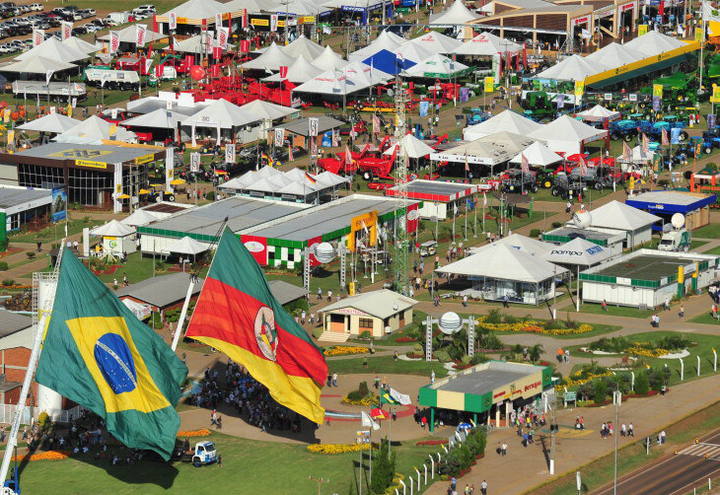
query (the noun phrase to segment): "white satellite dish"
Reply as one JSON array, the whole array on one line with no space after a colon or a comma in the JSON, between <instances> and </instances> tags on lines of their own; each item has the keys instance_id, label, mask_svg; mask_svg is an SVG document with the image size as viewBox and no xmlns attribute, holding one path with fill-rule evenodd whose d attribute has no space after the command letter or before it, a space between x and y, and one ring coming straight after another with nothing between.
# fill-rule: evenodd
<instances>
[{"instance_id":1,"label":"white satellite dish","mask_svg":"<svg viewBox=\"0 0 720 495\"><path fill-rule=\"evenodd\" d=\"M334 258L336 253L335 248L330 243L326 242L322 242L314 245L314 253L317 260L321 263L327 263L331 262Z\"/></svg>"},{"instance_id":2,"label":"white satellite dish","mask_svg":"<svg viewBox=\"0 0 720 495\"><path fill-rule=\"evenodd\" d=\"M572 218L573 223L577 228L584 229L590 227L592 223L592 217L590 212L584 209L582 209L573 214L573 220Z\"/></svg>"},{"instance_id":3,"label":"white satellite dish","mask_svg":"<svg viewBox=\"0 0 720 495\"><path fill-rule=\"evenodd\" d=\"M439 328L441 332L447 335L451 335L455 333L459 332L462 327L462 319L457 313L453 312L445 312L440 318L438 324Z\"/></svg>"},{"instance_id":4,"label":"white satellite dish","mask_svg":"<svg viewBox=\"0 0 720 495\"><path fill-rule=\"evenodd\" d=\"M671 222L672 226L676 229L681 229L685 224L685 216L681 213L677 212L679 213L674 213L671 218Z\"/></svg>"}]
</instances>

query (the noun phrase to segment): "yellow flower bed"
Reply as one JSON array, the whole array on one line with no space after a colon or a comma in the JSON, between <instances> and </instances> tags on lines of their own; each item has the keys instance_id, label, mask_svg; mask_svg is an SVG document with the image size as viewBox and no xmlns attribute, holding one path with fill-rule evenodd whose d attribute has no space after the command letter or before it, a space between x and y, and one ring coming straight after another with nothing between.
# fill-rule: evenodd
<instances>
[{"instance_id":1,"label":"yellow flower bed","mask_svg":"<svg viewBox=\"0 0 720 495\"><path fill-rule=\"evenodd\" d=\"M337 345L339 346L334 346L324 349L323 354L328 357L346 355L359 354L363 354L368 352L368 348L361 346L351 346Z\"/></svg>"},{"instance_id":2,"label":"yellow flower bed","mask_svg":"<svg viewBox=\"0 0 720 495\"><path fill-rule=\"evenodd\" d=\"M348 398L347 396L343 398L341 402L345 404L351 405L362 406L367 407L376 405L379 401L378 397L374 395L370 395L360 400L353 400Z\"/></svg>"},{"instance_id":3,"label":"yellow flower bed","mask_svg":"<svg viewBox=\"0 0 720 495\"><path fill-rule=\"evenodd\" d=\"M545 329L546 322L535 320L529 320L513 323L488 323L484 322L485 317L481 317L477 320L479 327L491 331L514 332L526 332L557 336L562 335L577 335L590 332L594 329L592 325L584 323L575 328L567 329Z\"/></svg>"},{"instance_id":4,"label":"yellow flower bed","mask_svg":"<svg viewBox=\"0 0 720 495\"><path fill-rule=\"evenodd\" d=\"M44 460L63 460L69 458L69 452L65 451L56 451L53 450L45 452L29 455L13 456L12 459L14 461L31 461L29 462Z\"/></svg>"},{"instance_id":5,"label":"yellow flower bed","mask_svg":"<svg viewBox=\"0 0 720 495\"><path fill-rule=\"evenodd\" d=\"M207 429L198 429L200 430L183 431L179 431L177 435L179 437L204 437L209 436L211 435L211 431Z\"/></svg>"},{"instance_id":6,"label":"yellow flower bed","mask_svg":"<svg viewBox=\"0 0 720 495\"><path fill-rule=\"evenodd\" d=\"M566 388L574 387L582 385L594 379L613 375L611 371L607 371L603 373L592 374L588 375L583 378L570 378L566 379L564 384L555 386L555 391L562 391ZM575 376L580 376L583 371L579 371L572 375Z\"/></svg>"},{"instance_id":7,"label":"yellow flower bed","mask_svg":"<svg viewBox=\"0 0 720 495\"><path fill-rule=\"evenodd\" d=\"M370 444L366 443L358 444L325 444L320 443L316 444L311 444L306 447L309 452L325 455L335 455L353 452L357 452L371 449L370 448Z\"/></svg>"},{"instance_id":8,"label":"yellow flower bed","mask_svg":"<svg viewBox=\"0 0 720 495\"><path fill-rule=\"evenodd\" d=\"M639 356L657 358L664 355L669 353L669 351L665 349L659 348L651 348L651 349L635 345L626 349L627 353Z\"/></svg>"}]
</instances>

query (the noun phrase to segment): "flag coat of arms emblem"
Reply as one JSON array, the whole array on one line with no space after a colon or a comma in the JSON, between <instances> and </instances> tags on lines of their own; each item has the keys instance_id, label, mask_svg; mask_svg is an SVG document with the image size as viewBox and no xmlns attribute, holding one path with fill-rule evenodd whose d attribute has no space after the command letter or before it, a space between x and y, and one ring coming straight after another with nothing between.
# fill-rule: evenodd
<instances>
[{"instance_id":1,"label":"flag coat of arms emblem","mask_svg":"<svg viewBox=\"0 0 720 495\"><path fill-rule=\"evenodd\" d=\"M180 396L181 386L187 375L187 369L161 337L137 319L125 305L67 249L63 254L52 313L45 331L45 337L36 375L36 381L90 410L104 419L109 432L128 447L153 450L167 460L171 456L180 422L175 407Z\"/></svg>"}]
</instances>

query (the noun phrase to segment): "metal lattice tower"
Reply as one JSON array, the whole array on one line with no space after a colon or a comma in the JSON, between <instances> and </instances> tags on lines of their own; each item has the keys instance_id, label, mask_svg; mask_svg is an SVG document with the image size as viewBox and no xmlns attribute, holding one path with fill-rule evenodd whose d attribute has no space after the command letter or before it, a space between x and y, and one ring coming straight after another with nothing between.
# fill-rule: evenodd
<instances>
[{"instance_id":1,"label":"metal lattice tower","mask_svg":"<svg viewBox=\"0 0 720 495\"><path fill-rule=\"evenodd\" d=\"M395 280L398 292L409 296L408 261L408 251L409 241L406 221L402 221L396 230L395 247ZM398 142L405 136L407 127L406 116L406 108L408 97L406 90L402 87L402 81L399 74L396 79L395 107L396 117L395 136ZM405 209L407 208L408 195L407 190L408 166L408 159L406 150L401 150L397 155L395 168L397 197L402 201Z\"/></svg>"}]
</instances>

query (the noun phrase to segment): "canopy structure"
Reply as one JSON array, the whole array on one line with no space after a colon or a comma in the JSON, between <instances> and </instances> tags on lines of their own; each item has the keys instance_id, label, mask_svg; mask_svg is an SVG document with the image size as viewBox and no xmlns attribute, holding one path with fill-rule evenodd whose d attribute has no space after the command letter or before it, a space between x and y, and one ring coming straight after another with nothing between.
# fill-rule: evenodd
<instances>
[{"instance_id":1,"label":"canopy structure","mask_svg":"<svg viewBox=\"0 0 720 495\"><path fill-rule=\"evenodd\" d=\"M418 63L431 58L435 53L422 45L406 42L392 50L399 58Z\"/></svg>"},{"instance_id":2,"label":"canopy structure","mask_svg":"<svg viewBox=\"0 0 720 495\"><path fill-rule=\"evenodd\" d=\"M514 233L506 237L496 240L495 243L503 244L517 250L523 251L531 255L540 257L541 259L545 259L547 253L553 246L552 244L545 242L519 234ZM485 245L478 247L468 249L473 254L484 249Z\"/></svg>"},{"instance_id":3,"label":"canopy structure","mask_svg":"<svg viewBox=\"0 0 720 495\"><path fill-rule=\"evenodd\" d=\"M502 131L481 138L449 149L441 152L431 153L430 158L434 161L466 162L470 164L476 164L492 166L506 162L533 143L533 139L513 133Z\"/></svg>"},{"instance_id":4,"label":"canopy structure","mask_svg":"<svg viewBox=\"0 0 720 495\"><path fill-rule=\"evenodd\" d=\"M310 40L303 34L284 47L284 53L293 57L303 57L310 61L314 60L324 52L325 48L321 45ZM305 14L308 15L315 15L313 14Z\"/></svg>"},{"instance_id":5,"label":"canopy structure","mask_svg":"<svg viewBox=\"0 0 720 495\"><path fill-rule=\"evenodd\" d=\"M343 184L349 183L350 179L326 171L316 176L296 168L283 172L273 167L267 166L257 171L250 171L238 177L232 179L219 186L220 189L242 195L257 197L258 193L267 198L290 200L300 199L304 202L312 201L322 195Z\"/></svg>"},{"instance_id":6,"label":"canopy structure","mask_svg":"<svg viewBox=\"0 0 720 495\"><path fill-rule=\"evenodd\" d=\"M245 113L256 121L263 120L270 120L272 121L283 118L298 112L297 109L276 104L262 100L255 100L239 107L240 110Z\"/></svg>"},{"instance_id":7,"label":"canopy structure","mask_svg":"<svg viewBox=\"0 0 720 495\"><path fill-rule=\"evenodd\" d=\"M662 220L662 218L651 214L618 201L614 200L595 209L590 212L591 220L591 227L605 228L629 231L634 231L646 227Z\"/></svg>"},{"instance_id":8,"label":"canopy structure","mask_svg":"<svg viewBox=\"0 0 720 495\"><path fill-rule=\"evenodd\" d=\"M279 71L281 66L286 66L288 67L293 64L295 58L285 53L284 49L273 42L267 50L263 52L260 56L241 65L245 69L265 70L274 71Z\"/></svg>"},{"instance_id":9,"label":"canopy structure","mask_svg":"<svg viewBox=\"0 0 720 495\"><path fill-rule=\"evenodd\" d=\"M472 141L496 132L500 132L504 131L524 136L543 127L538 123L511 110L505 110L483 122L468 127L463 130L463 138L467 141Z\"/></svg>"},{"instance_id":10,"label":"canopy structure","mask_svg":"<svg viewBox=\"0 0 720 495\"><path fill-rule=\"evenodd\" d=\"M176 52L182 53L203 54L203 46L205 49L205 54L212 53L213 45L208 43L202 43L202 35L196 35L180 41L174 39L172 50ZM228 43L228 49L232 49L234 45ZM164 51L171 51L170 45Z\"/></svg>"},{"instance_id":11,"label":"canopy structure","mask_svg":"<svg viewBox=\"0 0 720 495\"><path fill-rule=\"evenodd\" d=\"M88 42L80 38L73 36L62 41L63 45L83 53L90 54L98 51L101 48L93 44Z\"/></svg>"},{"instance_id":12,"label":"canopy structure","mask_svg":"<svg viewBox=\"0 0 720 495\"><path fill-rule=\"evenodd\" d=\"M188 0L188 1L172 9L157 17L157 22L168 22L170 13L174 13L177 18L185 20L184 24L201 24L203 19L214 20L214 15L224 13L229 11L230 7L227 6L214 0Z\"/></svg>"},{"instance_id":13,"label":"canopy structure","mask_svg":"<svg viewBox=\"0 0 720 495\"><path fill-rule=\"evenodd\" d=\"M613 42L585 57L585 61L606 66L611 63L617 67L638 61L646 57L643 53L628 46L627 44L621 45L615 42Z\"/></svg>"},{"instance_id":14,"label":"canopy structure","mask_svg":"<svg viewBox=\"0 0 720 495\"><path fill-rule=\"evenodd\" d=\"M481 17L469 10L464 4L462 0L455 0L455 2L447 9L437 14L430 15L429 20L429 25L436 25L449 26L461 24L466 24Z\"/></svg>"},{"instance_id":15,"label":"canopy structure","mask_svg":"<svg viewBox=\"0 0 720 495\"><path fill-rule=\"evenodd\" d=\"M686 43L669 36L662 34L655 30L651 30L644 35L638 37L624 44L623 47L631 49L638 52L643 53L646 58L650 57L685 46Z\"/></svg>"},{"instance_id":16,"label":"canopy structure","mask_svg":"<svg viewBox=\"0 0 720 495\"><path fill-rule=\"evenodd\" d=\"M536 141L527 148L513 158L510 163L522 163L522 155L524 155L530 166L544 167L562 161L563 157L553 152L541 143Z\"/></svg>"},{"instance_id":17,"label":"canopy structure","mask_svg":"<svg viewBox=\"0 0 720 495\"><path fill-rule=\"evenodd\" d=\"M125 43L136 44L137 38L137 24L133 24L123 29L116 31L119 37L120 43ZM167 37L167 35L156 32L148 28L145 34L145 43L153 42ZM110 33L97 38L99 41L110 42ZM206 0L201 0L203 2L207 1ZM210 2L213 0L207 0Z\"/></svg>"},{"instance_id":18,"label":"canopy structure","mask_svg":"<svg viewBox=\"0 0 720 495\"><path fill-rule=\"evenodd\" d=\"M372 41L369 45L350 54L348 58L352 61L359 61L371 56L379 51L384 49L391 51L398 47L406 41L405 39L387 30L385 30L380 33L376 39Z\"/></svg>"},{"instance_id":19,"label":"canopy structure","mask_svg":"<svg viewBox=\"0 0 720 495\"><path fill-rule=\"evenodd\" d=\"M409 43L413 43L418 44L426 48L436 54L443 54L452 53L457 48L462 45L461 41L452 38L435 31L431 31L423 35L409 41Z\"/></svg>"},{"instance_id":20,"label":"canopy structure","mask_svg":"<svg viewBox=\"0 0 720 495\"><path fill-rule=\"evenodd\" d=\"M16 61L0 66L0 72L8 72L26 74L41 74L45 77L48 72L53 73L78 67L74 64L38 56Z\"/></svg>"},{"instance_id":21,"label":"canopy structure","mask_svg":"<svg viewBox=\"0 0 720 495\"><path fill-rule=\"evenodd\" d=\"M82 51L69 45L64 44L53 36L47 39L38 45L16 57L17 60L28 60L39 57L52 60L58 62L70 63L89 58L88 52Z\"/></svg>"},{"instance_id":22,"label":"canopy structure","mask_svg":"<svg viewBox=\"0 0 720 495\"><path fill-rule=\"evenodd\" d=\"M182 123L182 126L228 129L245 125L252 122L262 120L262 116L251 115L240 107L224 99L220 99L212 103L200 111L185 119Z\"/></svg>"},{"instance_id":23,"label":"canopy structure","mask_svg":"<svg viewBox=\"0 0 720 495\"><path fill-rule=\"evenodd\" d=\"M392 155L397 147L399 146L399 155L404 157L407 153L407 157L416 159L430 154L434 152L435 150L416 137L412 134L406 134L401 140L388 148L383 154L386 155Z\"/></svg>"},{"instance_id":24,"label":"canopy structure","mask_svg":"<svg viewBox=\"0 0 720 495\"><path fill-rule=\"evenodd\" d=\"M133 227L149 225L148 224L161 218L161 217L153 214L153 213L143 209L136 209L132 214L125 218L120 221L124 224Z\"/></svg>"},{"instance_id":25,"label":"canopy structure","mask_svg":"<svg viewBox=\"0 0 720 495\"><path fill-rule=\"evenodd\" d=\"M284 78L278 73L273 74L262 79L263 81L274 82L278 82L286 80L299 84L306 82L323 73L324 70L316 66L303 56L298 56L293 63L288 68L287 74Z\"/></svg>"},{"instance_id":26,"label":"canopy structure","mask_svg":"<svg viewBox=\"0 0 720 495\"><path fill-rule=\"evenodd\" d=\"M499 37L489 32L483 32L453 50L452 53L460 55L477 56L492 56L503 55L508 52L515 54L522 50L522 46L514 42Z\"/></svg>"},{"instance_id":27,"label":"canopy structure","mask_svg":"<svg viewBox=\"0 0 720 495\"><path fill-rule=\"evenodd\" d=\"M103 237L124 237L130 235L135 234L135 229L128 225L124 224L117 220L113 219L107 223L90 230L90 234Z\"/></svg>"},{"instance_id":28,"label":"canopy structure","mask_svg":"<svg viewBox=\"0 0 720 495\"><path fill-rule=\"evenodd\" d=\"M404 71L406 77L426 78L441 79L448 79L453 77L457 77L466 73L472 69L468 66L453 60L440 54L436 54Z\"/></svg>"},{"instance_id":29,"label":"canopy structure","mask_svg":"<svg viewBox=\"0 0 720 495\"><path fill-rule=\"evenodd\" d=\"M591 63L585 60L585 58L576 54L574 54L555 65L537 74L534 78L539 79L546 79L564 81L584 80L588 76L602 72L609 69L608 65L608 61Z\"/></svg>"},{"instance_id":30,"label":"canopy structure","mask_svg":"<svg viewBox=\"0 0 720 495\"><path fill-rule=\"evenodd\" d=\"M131 118L120 123L124 126L133 127L143 127L161 129L177 129L178 124L184 121L189 116L170 110L158 109L149 113Z\"/></svg>"},{"instance_id":31,"label":"canopy structure","mask_svg":"<svg viewBox=\"0 0 720 495\"><path fill-rule=\"evenodd\" d=\"M173 244L172 252L179 254L190 255L194 256L208 250L208 246L197 241L187 236L183 236L178 242Z\"/></svg>"},{"instance_id":32,"label":"canopy structure","mask_svg":"<svg viewBox=\"0 0 720 495\"><path fill-rule=\"evenodd\" d=\"M243 15L243 10L247 10L248 13L259 13L264 9L277 4L278 2L274 0L232 0L228 2L221 4L225 10L225 12L233 14L233 17L239 17Z\"/></svg>"},{"instance_id":33,"label":"canopy structure","mask_svg":"<svg viewBox=\"0 0 720 495\"><path fill-rule=\"evenodd\" d=\"M395 75L417 64L411 60L402 58L401 58L394 53L384 49L362 61L364 63L391 75Z\"/></svg>"},{"instance_id":34,"label":"canopy structure","mask_svg":"<svg viewBox=\"0 0 720 495\"><path fill-rule=\"evenodd\" d=\"M547 253L546 260L551 263L567 265L594 266L601 263L614 256L611 251L585 239L578 237L570 241L559 246L554 246Z\"/></svg>"},{"instance_id":35,"label":"canopy structure","mask_svg":"<svg viewBox=\"0 0 720 495\"><path fill-rule=\"evenodd\" d=\"M595 106L575 115L585 121L596 122L610 121L619 119L622 115L621 112L613 111L606 108L601 105L597 104Z\"/></svg>"},{"instance_id":36,"label":"canopy structure","mask_svg":"<svg viewBox=\"0 0 720 495\"><path fill-rule=\"evenodd\" d=\"M322 54L312 61L312 65L324 71L329 71L343 68L349 63L341 57L342 56L335 52L328 45L322 53Z\"/></svg>"},{"instance_id":37,"label":"canopy structure","mask_svg":"<svg viewBox=\"0 0 720 495\"><path fill-rule=\"evenodd\" d=\"M46 132L55 133L61 133L70 129L81 123L81 121L58 113L51 113L44 116L25 123L17 127L17 129L28 131Z\"/></svg>"},{"instance_id":38,"label":"canopy structure","mask_svg":"<svg viewBox=\"0 0 720 495\"><path fill-rule=\"evenodd\" d=\"M125 142L130 142L135 141L137 137L134 133L123 128L112 124L98 117L93 115L75 126L54 137L53 141L65 143L84 144L101 144L106 140L113 140Z\"/></svg>"},{"instance_id":39,"label":"canopy structure","mask_svg":"<svg viewBox=\"0 0 720 495\"><path fill-rule=\"evenodd\" d=\"M581 152L585 144L606 137L609 131L602 129L598 129L566 115L563 115L555 120L528 134L529 137L546 142L547 146L554 151L569 154L577 153Z\"/></svg>"},{"instance_id":40,"label":"canopy structure","mask_svg":"<svg viewBox=\"0 0 720 495\"><path fill-rule=\"evenodd\" d=\"M363 90L392 79L391 75L370 67L360 62L351 62L342 69L324 72L311 80L296 87L293 91L310 93L339 95L348 94Z\"/></svg>"}]
</instances>

